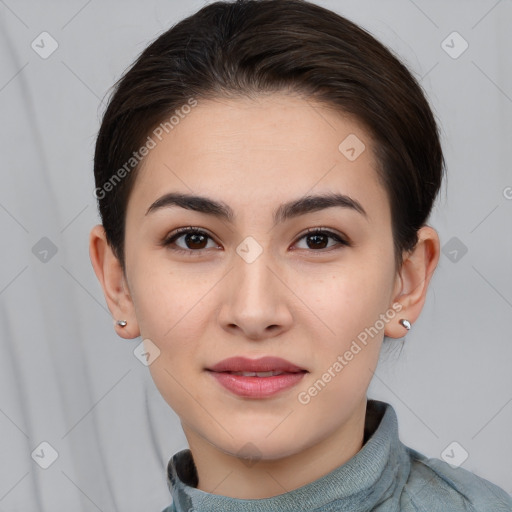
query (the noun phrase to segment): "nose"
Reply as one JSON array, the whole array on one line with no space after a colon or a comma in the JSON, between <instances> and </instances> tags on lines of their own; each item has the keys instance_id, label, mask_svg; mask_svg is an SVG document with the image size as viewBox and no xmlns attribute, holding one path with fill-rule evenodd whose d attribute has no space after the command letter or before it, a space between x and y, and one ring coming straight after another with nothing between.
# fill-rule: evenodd
<instances>
[{"instance_id":1,"label":"nose","mask_svg":"<svg viewBox=\"0 0 512 512\"><path fill-rule=\"evenodd\" d=\"M276 336L286 331L291 327L293 320L290 309L289 299L292 294L284 282L278 271L274 270L271 259L264 252L256 260L250 263L235 255L234 269L228 274L229 284L225 289L222 306L219 313L219 321L223 329L232 334L239 335L252 340L262 340Z\"/></svg>"}]
</instances>

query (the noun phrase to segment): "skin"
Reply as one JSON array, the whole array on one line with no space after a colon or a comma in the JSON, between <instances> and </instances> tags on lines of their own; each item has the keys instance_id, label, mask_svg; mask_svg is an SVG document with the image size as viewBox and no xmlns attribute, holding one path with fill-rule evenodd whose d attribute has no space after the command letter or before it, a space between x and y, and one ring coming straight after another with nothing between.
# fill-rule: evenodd
<instances>
[{"instance_id":1,"label":"skin","mask_svg":"<svg viewBox=\"0 0 512 512\"><path fill-rule=\"evenodd\" d=\"M274 93L254 99L202 100L145 158L128 203L125 240L126 276L108 245L101 225L94 226L90 235L90 258L114 319L126 319L127 327L115 327L119 336L129 339L140 336L158 347L160 354L149 367L158 391L179 416L197 468L200 490L231 497L250 499L272 497L318 479L354 456L362 448L367 389L377 364L383 337L401 338L407 331L398 321L404 317L414 324L424 304L429 282L439 257L439 240L436 231L427 225L419 230L419 242L413 251L405 254L402 268L395 268L389 199L377 175L371 137L355 119L300 97ZM221 387L204 368L236 354L251 358L270 355L281 357L309 371L298 385L267 399L241 398ZM312 386L363 331L394 305L403 307L325 387L305 405L298 401L298 394ZM347 195L361 203L367 216L349 208L332 207L309 213L273 225L272 213L282 204L309 195L335 192ZM145 214L152 203L169 191L206 196L231 206L235 216L232 222L203 213L173 206ZM197 226L211 236L196 246L183 236L166 248L161 242L179 227ZM367 148L352 162L337 148L349 134L355 134ZM236 248L249 235L261 245L262 253L250 264L237 254ZM350 247L325 236L320 236L321 248L304 235L307 228L326 228L350 241ZM251 465L241 455L256 457Z\"/></svg>"}]
</instances>

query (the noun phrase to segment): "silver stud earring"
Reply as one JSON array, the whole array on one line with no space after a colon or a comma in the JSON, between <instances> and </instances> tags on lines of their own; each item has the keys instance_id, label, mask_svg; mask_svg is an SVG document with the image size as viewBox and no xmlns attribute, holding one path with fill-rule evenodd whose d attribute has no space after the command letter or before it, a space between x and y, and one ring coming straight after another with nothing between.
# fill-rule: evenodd
<instances>
[{"instance_id":1,"label":"silver stud earring","mask_svg":"<svg viewBox=\"0 0 512 512\"><path fill-rule=\"evenodd\" d=\"M127 325L127 321L123 320L119 320L116 322L116 326L117 325L121 327L125 327Z\"/></svg>"},{"instance_id":2,"label":"silver stud earring","mask_svg":"<svg viewBox=\"0 0 512 512\"><path fill-rule=\"evenodd\" d=\"M406 319L400 319L399 322L402 326L408 330L412 329L411 328L411 323Z\"/></svg>"}]
</instances>

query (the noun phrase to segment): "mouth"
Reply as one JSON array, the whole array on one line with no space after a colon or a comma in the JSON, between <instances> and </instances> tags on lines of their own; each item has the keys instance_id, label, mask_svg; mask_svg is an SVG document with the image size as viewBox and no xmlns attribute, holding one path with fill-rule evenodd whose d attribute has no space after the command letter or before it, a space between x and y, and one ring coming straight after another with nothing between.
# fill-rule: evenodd
<instances>
[{"instance_id":1,"label":"mouth","mask_svg":"<svg viewBox=\"0 0 512 512\"><path fill-rule=\"evenodd\" d=\"M252 359L239 356L223 360L211 367L205 369L215 372L224 372L246 376L268 377L285 373L294 373L307 372L307 370L296 365L282 358L269 356L256 359Z\"/></svg>"},{"instance_id":2,"label":"mouth","mask_svg":"<svg viewBox=\"0 0 512 512\"><path fill-rule=\"evenodd\" d=\"M223 388L238 396L249 398L264 398L273 396L298 384L309 371L283 359L274 357L266 357L254 360L242 357L234 357L222 361L211 367L206 369Z\"/></svg>"},{"instance_id":3,"label":"mouth","mask_svg":"<svg viewBox=\"0 0 512 512\"><path fill-rule=\"evenodd\" d=\"M227 371L221 373L227 373L233 375L248 377L268 377L286 374L291 373L302 373L300 372L290 372L276 371L256 372L242 371L238 372Z\"/></svg>"}]
</instances>

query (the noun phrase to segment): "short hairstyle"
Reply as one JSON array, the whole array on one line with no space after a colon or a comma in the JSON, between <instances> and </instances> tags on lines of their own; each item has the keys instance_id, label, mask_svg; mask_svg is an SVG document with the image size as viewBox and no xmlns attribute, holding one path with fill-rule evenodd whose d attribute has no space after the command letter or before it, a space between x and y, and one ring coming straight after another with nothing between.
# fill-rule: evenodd
<instances>
[{"instance_id":1,"label":"short hairstyle","mask_svg":"<svg viewBox=\"0 0 512 512\"><path fill-rule=\"evenodd\" d=\"M97 138L94 159L94 171L99 211L109 244L125 272L124 240L127 204L141 160L133 156L157 126L190 104L190 99L239 98L277 92L294 93L329 106L344 114L352 115L364 126L372 138L379 178L387 193L390 205L396 268L402 265L402 252L413 249L418 242L417 231L426 223L441 184L445 165L436 122L422 88L405 65L369 33L349 20L327 9L304 0L237 0L232 2L220 1L209 4L169 29L148 46L116 84L103 117Z\"/></svg>"}]
</instances>

